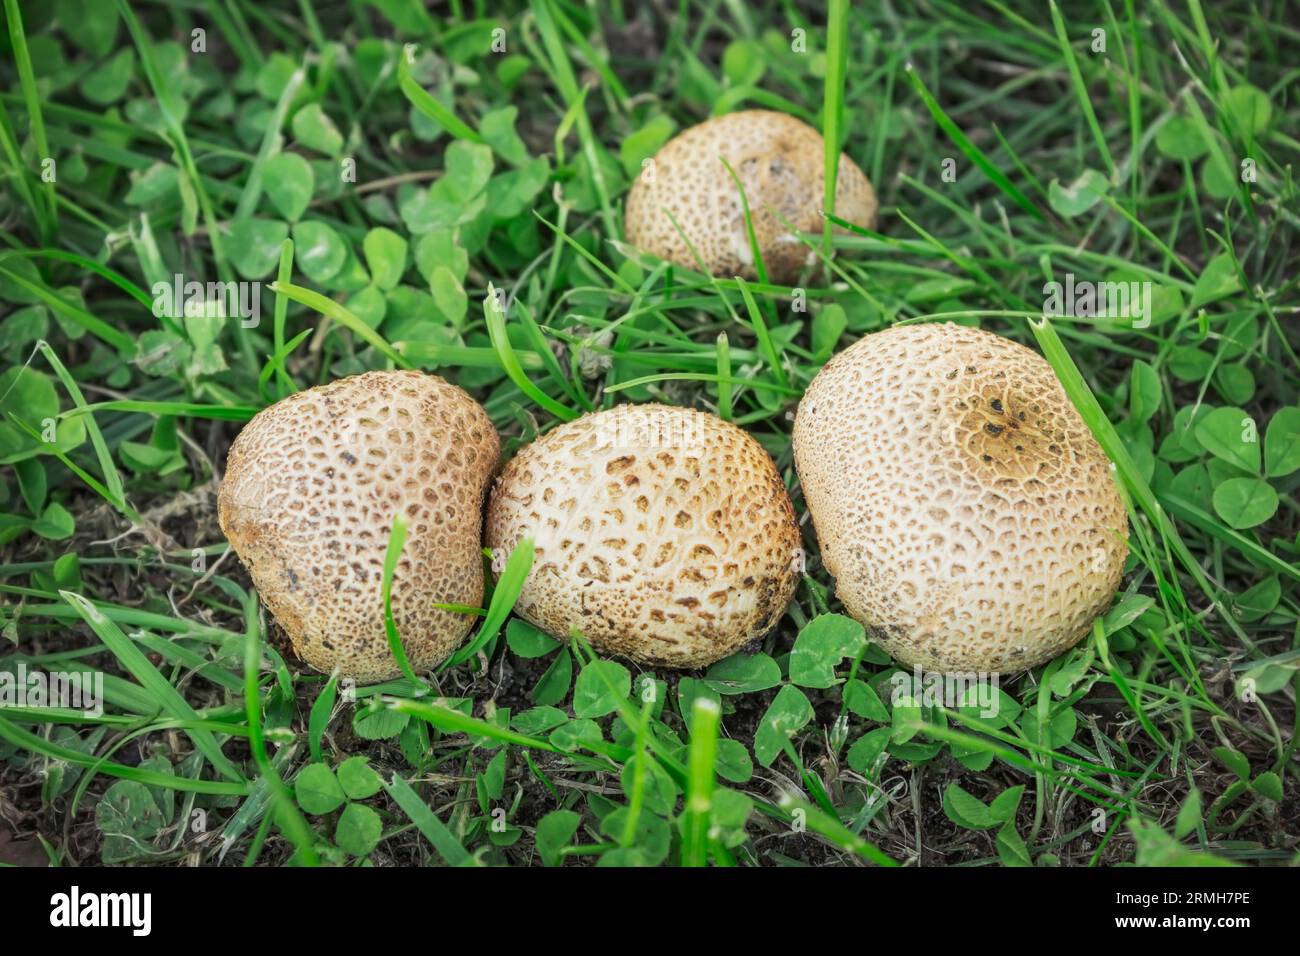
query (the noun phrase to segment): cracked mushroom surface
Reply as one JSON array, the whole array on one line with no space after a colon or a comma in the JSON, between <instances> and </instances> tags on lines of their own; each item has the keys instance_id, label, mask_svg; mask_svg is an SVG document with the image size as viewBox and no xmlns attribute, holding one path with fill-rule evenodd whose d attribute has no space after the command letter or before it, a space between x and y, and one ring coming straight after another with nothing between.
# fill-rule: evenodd
<instances>
[{"instance_id":1,"label":"cracked mushroom surface","mask_svg":"<svg viewBox=\"0 0 1300 956\"><path fill-rule=\"evenodd\" d=\"M1127 516L1108 460L1044 359L1021 344L985 331L946 323L894 327L865 337L832 358L810 384L798 408L793 434L795 462L825 564L843 604L898 661L936 671L1008 673L1035 667L1074 645L1089 632L1094 618L1108 607L1120 583L1127 552Z\"/></svg>"},{"instance_id":2,"label":"cracked mushroom surface","mask_svg":"<svg viewBox=\"0 0 1300 956\"><path fill-rule=\"evenodd\" d=\"M392 580L392 609L407 657L416 672L431 669L462 643L474 624L474 617L435 608L434 603L480 604L484 586L480 546L482 503L499 455L499 438L484 409L462 390L436 376L413 371L383 371L352 376L289 396L255 415L232 444L218 498L218 522L247 569L263 601L307 664L327 673L337 665L344 676L367 681L389 680L401 674L386 637L381 589L384 559L395 514L404 515L409 532Z\"/></svg>"},{"instance_id":3,"label":"cracked mushroom surface","mask_svg":"<svg viewBox=\"0 0 1300 956\"><path fill-rule=\"evenodd\" d=\"M788 284L816 255L791 232L821 232L824 221L824 144L820 133L799 119L774 111L748 110L718 116L688 129L666 143L635 179L626 200L625 221L627 241L644 251L692 270L700 266L673 223L674 218L713 276L757 278L738 188L721 160L725 159L744 187L756 239L770 280ZM877 202L871 183L854 162L841 153L836 179L835 210L838 217L866 228L874 227Z\"/></svg>"},{"instance_id":4,"label":"cracked mushroom surface","mask_svg":"<svg viewBox=\"0 0 1300 956\"><path fill-rule=\"evenodd\" d=\"M794 591L801 541L792 504L772 459L754 437L709 413L661 405L621 405L559 426L525 447L505 466L492 487L485 536L495 555L506 555L527 535L535 540L534 562L514 611L546 632L565 639L576 628L598 649L650 665L692 669L715 662L769 631L781 617Z\"/></svg>"}]
</instances>

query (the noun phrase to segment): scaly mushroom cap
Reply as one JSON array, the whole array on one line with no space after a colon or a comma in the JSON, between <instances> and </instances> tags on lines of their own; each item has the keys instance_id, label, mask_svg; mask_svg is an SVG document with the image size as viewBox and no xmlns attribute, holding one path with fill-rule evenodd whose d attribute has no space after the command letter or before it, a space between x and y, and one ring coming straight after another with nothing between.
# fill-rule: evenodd
<instances>
[{"instance_id":1,"label":"scaly mushroom cap","mask_svg":"<svg viewBox=\"0 0 1300 956\"><path fill-rule=\"evenodd\" d=\"M627 241L646 252L690 269L699 268L695 257L673 225L669 213L698 252L709 272L715 276L756 278L739 190L720 158L725 159L743 184L757 241L770 280L780 283L792 282L814 255L768 207L777 211L796 232L821 232L824 221L824 148L822 136L804 122L776 111L750 110L715 117L685 131L667 143L634 181L626 201L625 222ZM835 215L868 229L874 225L877 202L871 183L852 161L841 154L836 182Z\"/></svg>"},{"instance_id":2,"label":"scaly mushroom cap","mask_svg":"<svg viewBox=\"0 0 1300 956\"><path fill-rule=\"evenodd\" d=\"M339 665L342 675L365 681L392 679L400 674L386 637L381 589L383 566L394 516L400 512L408 522L408 535L392 581L392 610L407 657L416 671L430 670L462 642L475 622L471 616L434 608L435 603L476 605L482 600L481 518L484 495L499 454L499 440L487 413L468 394L438 377L411 371L363 373L292 395L263 410L246 425L232 444L218 498L219 525L244 563L262 599L307 663L326 673Z\"/></svg>"},{"instance_id":3,"label":"scaly mushroom cap","mask_svg":"<svg viewBox=\"0 0 1300 956\"><path fill-rule=\"evenodd\" d=\"M781 617L794 591L801 541L793 509L781 478L767 452L750 435L708 413L650 404L620 406L561 425L521 450L499 474L489 502L486 538L496 557L508 554L525 535L535 540L534 562L514 611L545 631L564 639L576 628L599 649L648 664L691 669L713 663L767 632Z\"/></svg>"},{"instance_id":4,"label":"scaly mushroom cap","mask_svg":"<svg viewBox=\"0 0 1300 956\"><path fill-rule=\"evenodd\" d=\"M1041 664L1078 642L1117 592L1127 551L1127 518L1107 458L1065 394L1051 367L1036 353L999 335L951 324L901 326L867 336L832 358L814 379L800 403L793 432L795 462L826 566L846 607L899 662L945 672L1014 672Z\"/></svg>"}]
</instances>

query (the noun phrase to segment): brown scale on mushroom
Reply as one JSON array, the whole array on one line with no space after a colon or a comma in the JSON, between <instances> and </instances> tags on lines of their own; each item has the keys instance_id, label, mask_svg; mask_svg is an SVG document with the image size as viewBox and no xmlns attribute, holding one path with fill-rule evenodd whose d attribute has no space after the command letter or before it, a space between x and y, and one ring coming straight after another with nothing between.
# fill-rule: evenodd
<instances>
[{"instance_id":1,"label":"brown scale on mushroom","mask_svg":"<svg viewBox=\"0 0 1300 956\"><path fill-rule=\"evenodd\" d=\"M812 127L786 114L762 110L748 110L716 117L687 130L668 142L636 178L626 200L626 240L643 251L694 270L699 265L672 222L674 218L713 275L757 277L738 188L720 159L725 159L743 185L758 245L771 281L789 283L814 256L782 221L782 216L797 232L820 232L824 222L824 149L822 137ZM874 226L877 203L871 183L852 161L841 154L837 175L835 211L839 217L869 229Z\"/></svg>"},{"instance_id":2,"label":"brown scale on mushroom","mask_svg":"<svg viewBox=\"0 0 1300 956\"><path fill-rule=\"evenodd\" d=\"M827 569L847 610L870 629L898 661L940 671L1014 672L1041 664L1078 642L1111 601L1119 585L1127 551L1127 518L1107 458L1061 387L1049 364L1028 348L985 331L946 323L897 327L865 337L831 359L814 379L800 403L793 434L795 463Z\"/></svg>"},{"instance_id":3,"label":"brown scale on mushroom","mask_svg":"<svg viewBox=\"0 0 1300 956\"><path fill-rule=\"evenodd\" d=\"M386 680L400 675L385 634L381 587L384 559L395 513L408 521L407 539L395 571L392 592L393 615L408 658L416 671L430 670L464 640L475 622L470 616L433 608L434 603L479 604L484 591L480 552L482 503L499 455L499 438L485 411L467 393L436 376L410 371L364 373L297 393L263 410L245 426L231 447L218 499L219 524L246 566L261 597L307 663L326 673L339 665L342 675L361 680Z\"/></svg>"},{"instance_id":4,"label":"brown scale on mushroom","mask_svg":"<svg viewBox=\"0 0 1300 956\"><path fill-rule=\"evenodd\" d=\"M485 537L495 554L508 554L525 535L534 538L534 562L514 611L547 632L566 639L575 628L600 649L648 664L685 668L704 666L726 656L775 626L794 592L800 537L789 496L772 460L757 441L733 425L700 411L651 404L620 406L561 425L521 450L503 469L492 488Z\"/></svg>"}]
</instances>

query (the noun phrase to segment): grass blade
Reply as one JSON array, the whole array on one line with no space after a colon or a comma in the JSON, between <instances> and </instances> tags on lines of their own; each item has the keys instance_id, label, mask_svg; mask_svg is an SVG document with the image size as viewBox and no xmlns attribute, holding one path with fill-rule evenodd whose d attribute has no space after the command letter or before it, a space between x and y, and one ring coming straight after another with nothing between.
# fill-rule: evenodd
<instances>
[{"instance_id":1,"label":"grass blade","mask_svg":"<svg viewBox=\"0 0 1300 956\"><path fill-rule=\"evenodd\" d=\"M694 702L687 765L688 774L682 848L682 862L684 866L697 867L707 865L708 842L714 785L718 730L720 722L720 708L717 702L709 698L697 697Z\"/></svg>"},{"instance_id":2,"label":"grass blade","mask_svg":"<svg viewBox=\"0 0 1300 956\"><path fill-rule=\"evenodd\" d=\"M4 717L0 717L0 737L26 751L41 754L51 759L88 769L93 773L104 773L120 779L135 781L150 786L220 796L242 796L248 794L248 784L241 782L229 782L206 780L191 780L181 776L145 770L100 759L44 739L19 727Z\"/></svg>"},{"instance_id":3,"label":"grass blade","mask_svg":"<svg viewBox=\"0 0 1300 956\"><path fill-rule=\"evenodd\" d=\"M1083 111L1095 143L1105 162L1112 182L1116 179L1116 168L1093 108L1066 30L1065 23L1055 0L1049 0L1049 6L1057 39L1068 70L1070 74L1076 98Z\"/></svg>"},{"instance_id":4,"label":"grass blade","mask_svg":"<svg viewBox=\"0 0 1300 956\"><path fill-rule=\"evenodd\" d=\"M473 859L463 845L409 784L395 772L389 781L385 782L384 789L410 819L449 866L462 866L472 863Z\"/></svg>"},{"instance_id":5,"label":"grass blade","mask_svg":"<svg viewBox=\"0 0 1300 956\"><path fill-rule=\"evenodd\" d=\"M455 138L477 144L484 144L482 136L460 119L449 109L420 86L411 75L410 68L412 51L404 50L398 57L398 83L401 90L411 104L427 117L437 123Z\"/></svg>"},{"instance_id":6,"label":"grass blade","mask_svg":"<svg viewBox=\"0 0 1300 956\"><path fill-rule=\"evenodd\" d=\"M479 632L472 641L443 664L440 670L454 666L470 659L497 634L512 610L531 568L534 554L534 544L532 538L522 538L512 551L498 580Z\"/></svg>"},{"instance_id":7,"label":"grass blade","mask_svg":"<svg viewBox=\"0 0 1300 956\"><path fill-rule=\"evenodd\" d=\"M938 125L959 149L1005 194L1024 210L1040 220L1046 221L1046 217L984 154L951 119L934 98L910 62L905 67L906 76L920 96Z\"/></svg>"},{"instance_id":8,"label":"grass blade","mask_svg":"<svg viewBox=\"0 0 1300 956\"><path fill-rule=\"evenodd\" d=\"M844 120L844 99L847 58L847 23L849 8L848 0L828 0L826 71L824 83L822 119L824 147L824 188L823 209L828 213L834 213L837 178ZM832 224L828 220L824 224L823 238L824 252L828 258L832 255Z\"/></svg>"},{"instance_id":9,"label":"grass blade","mask_svg":"<svg viewBox=\"0 0 1300 956\"><path fill-rule=\"evenodd\" d=\"M48 343L41 339L36 345L51 366L75 405L85 419L85 426L95 451L104 479L104 485L114 500L125 501L125 490L120 476L104 438L92 414L87 411L87 404L76 380L63 364Z\"/></svg>"},{"instance_id":10,"label":"grass blade","mask_svg":"<svg viewBox=\"0 0 1300 956\"><path fill-rule=\"evenodd\" d=\"M415 684L420 685L424 683L415 673L404 650L392 611L392 589L393 577L407 536L408 526L402 515L397 513L394 517L384 560L381 587L386 635L390 649L403 675Z\"/></svg>"},{"instance_id":11,"label":"grass blade","mask_svg":"<svg viewBox=\"0 0 1300 956\"><path fill-rule=\"evenodd\" d=\"M42 96L38 88L17 0L4 0L4 5L11 47L27 111L32 136L37 152L37 160L42 163L53 158L49 146L41 106ZM38 223L43 242L49 242L57 230L55 179L43 177L42 193L44 197L43 208L39 210Z\"/></svg>"},{"instance_id":12,"label":"grass blade","mask_svg":"<svg viewBox=\"0 0 1300 956\"><path fill-rule=\"evenodd\" d=\"M564 422L578 418L580 414L542 392L524 373L506 331L505 318L498 300L498 291L490 284L483 305L484 314L490 339L503 369L511 380L520 390L537 404Z\"/></svg>"},{"instance_id":13,"label":"grass blade","mask_svg":"<svg viewBox=\"0 0 1300 956\"><path fill-rule=\"evenodd\" d=\"M189 704L113 621L101 613L98 608L82 595L64 590L59 592L63 599L76 610L81 617L119 661L150 695L161 710L177 720L198 722L202 720ZM229 779L242 782L245 778L222 751L214 736L208 731L191 730L188 735L216 770Z\"/></svg>"},{"instance_id":14,"label":"grass blade","mask_svg":"<svg viewBox=\"0 0 1300 956\"><path fill-rule=\"evenodd\" d=\"M304 305L339 323L374 348L400 368L408 369L413 367L411 363L346 307L319 293L290 283L283 283L277 280L270 285L271 291Z\"/></svg>"}]
</instances>

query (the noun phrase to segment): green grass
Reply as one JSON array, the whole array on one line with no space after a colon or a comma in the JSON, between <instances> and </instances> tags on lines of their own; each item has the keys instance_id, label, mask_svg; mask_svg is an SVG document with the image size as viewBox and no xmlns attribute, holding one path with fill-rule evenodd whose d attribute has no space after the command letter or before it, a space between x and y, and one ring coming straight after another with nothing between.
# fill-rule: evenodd
<instances>
[{"instance_id":1,"label":"green grass","mask_svg":"<svg viewBox=\"0 0 1300 956\"><path fill-rule=\"evenodd\" d=\"M458 19L417 5L286 2L5 4L0 78L0 672L87 670L102 680L104 712L0 704L0 778L18 844L38 846L56 863L563 865L929 865L1294 864L1300 861L1296 691L1300 690L1300 401L1296 69L1300 30L1250 3L1017 2L828 5L688 3L668 22L634 5L460 3ZM1111 459L1130 511L1130 559L1117 600L1080 645L1033 673L1005 678L995 714L892 695L899 668L839 607L807 521L808 570L784 619L760 644L700 672L656 674L543 634L510 613L534 556L529 542L507 557L498 583L465 646L436 672L363 687L299 664L215 524L215 493L230 441L257 409L296 391L372 368L422 368L462 385L489 411L508 455L554 425L626 400L707 408L748 430L770 451L804 518L790 446L791 411L823 362L858 338L897 323L978 324L1039 350ZM769 284L737 171L733 169L759 278L713 277L652 260L624 243L620 216L630 180L670 135L713 114L746 108L782 108L825 133L825 227L802 237L814 261L795 287ZM1149 325L1043 312L1045 282L1148 280L1156 288ZM185 280L261 282L260 321L155 314L153 287ZM871 177L882 207L873 231L844 222L832 206L840 147ZM382 582L387 608L405 535L395 523ZM207 52L190 50L192 26L207 23Z\"/></svg>"}]
</instances>

